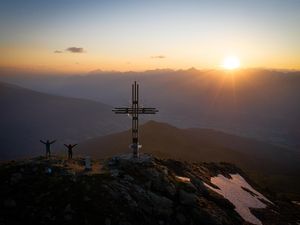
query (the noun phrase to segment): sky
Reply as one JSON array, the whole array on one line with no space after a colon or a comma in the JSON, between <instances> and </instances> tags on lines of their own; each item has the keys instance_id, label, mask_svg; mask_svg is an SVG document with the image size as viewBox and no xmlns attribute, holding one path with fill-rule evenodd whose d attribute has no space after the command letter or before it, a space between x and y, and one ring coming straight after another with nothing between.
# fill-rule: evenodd
<instances>
[{"instance_id":1,"label":"sky","mask_svg":"<svg viewBox=\"0 0 300 225\"><path fill-rule=\"evenodd\" d=\"M234 56L240 60L241 67L252 68L300 69L300 0L253 0L249 1L227 0L133 0L25 0L0 0L0 67L71 72L87 72L99 69L103 70L138 71L161 68L182 69L193 67L200 69L219 69L225 57Z\"/></svg>"}]
</instances>

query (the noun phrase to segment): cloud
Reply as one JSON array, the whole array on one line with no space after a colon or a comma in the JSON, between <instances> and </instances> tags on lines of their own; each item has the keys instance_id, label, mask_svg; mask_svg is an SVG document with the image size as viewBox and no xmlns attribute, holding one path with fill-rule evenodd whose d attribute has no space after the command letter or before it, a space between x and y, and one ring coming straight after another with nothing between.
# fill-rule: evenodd
<instances>
[{"instance_id":1,"label":"cloud","mask_svg":"<svg viewBox=\"0 0 300 225\"><path fill-rule=\"evenodd\" d=\"M54 53L59 53L57 54L62 53L63 53L63 51L57 50L55 50Z\"/></svg>"},{"instance_id":2,"label":"cloud","mask_svg":"<svg viewBox=\"0 0 300 225\"><path fill-rule=\"evenodd\" d=\"M163 55L157 55L155 56L151 56L152 59L164 59L167 57Z\"/></svg>"},{"instance_id":3,"label":"cloud","mask_svg":"<svg viewBox=\"0 0 300 225\"><path fill-rule=\"evenodd\" d=\"M85 52L83 48L79 47L70 47L65 50L72 53L84 53Z\"/></svg>"}]
</instances>

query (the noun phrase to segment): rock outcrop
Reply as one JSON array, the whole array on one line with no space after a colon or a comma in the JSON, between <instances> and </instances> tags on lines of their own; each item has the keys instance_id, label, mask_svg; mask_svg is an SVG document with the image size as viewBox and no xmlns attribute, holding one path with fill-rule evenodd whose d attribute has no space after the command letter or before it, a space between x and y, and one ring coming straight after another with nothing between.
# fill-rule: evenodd
<instances>
[{"instance_id":1,"label":"rock outcrop","mask_svg":"<svg viewBox=\"0 0 300 225\"><path fill-rule=\"evenodd\" d=\"M94 160L92 171L84 171L83 159L67 161L57 158L50 159L38 158L30 160L2 164L0 168L1 190L1 209L0 224L75 224L136 225L162 225L225 224L250 224L241 217L232 203L214 190L220 188L211 182L211 178L220 175L230 178L230 174L240 174L252 185L256 187L241 170L231 164L223 163L190 163L171 160L164 160L148 155L142 155L140 159L133 159L128 155L122 155L102 162ZM273 203L265 202L266 208L250 209L254 216L264 224L297 224L300 210L296 205L287 201L280 201L266 193L262 193Z\"/></svg>"}]
</instances>

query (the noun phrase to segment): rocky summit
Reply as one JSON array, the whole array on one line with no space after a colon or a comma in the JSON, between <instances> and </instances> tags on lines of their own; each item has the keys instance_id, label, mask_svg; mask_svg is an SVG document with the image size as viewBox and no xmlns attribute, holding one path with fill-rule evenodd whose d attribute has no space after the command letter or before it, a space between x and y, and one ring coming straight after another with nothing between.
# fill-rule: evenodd
<instances>
[{"instance_id":1,"label":"rocky summit","mask_svg":"<svg viewBox=\"0 0 300 225\"><path fill-rule=\"evenodd\" d=\"M41 157L28 160L6 162L1 164L0 169L1 206L0 224L75 224L86 225L90 224L117 225L168 225L253 224L300 224L300 206L286 199L280 199L270 192L259 188L246 174L234 165L226 163L191 163L157 158L150 155L143 155L138 159L134 159L129 155L122 155L105 160L92 161L92 170L85 170L84 159L65 160L59 157L48 159Z\"/></svg>"}]
</instances>

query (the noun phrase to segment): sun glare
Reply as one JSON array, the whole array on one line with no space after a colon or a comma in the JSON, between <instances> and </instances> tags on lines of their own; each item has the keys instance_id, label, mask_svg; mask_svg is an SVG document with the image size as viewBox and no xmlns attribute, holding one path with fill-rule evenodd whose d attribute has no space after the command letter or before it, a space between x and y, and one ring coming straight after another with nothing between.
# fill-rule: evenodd
<instances>
[{"instance_id":1,"label":"sun glare","mask_svg":"<svg viewBox=\"0 0 300 225\"><path fill-rule=\"evenodd\" d=\"M223 61L223 65L222 63L223 68L228 69L226 70L231 70L236 69L240 67L240 60L235 56L230 56L226 57Z\"/></svg>"}]
</instances>

